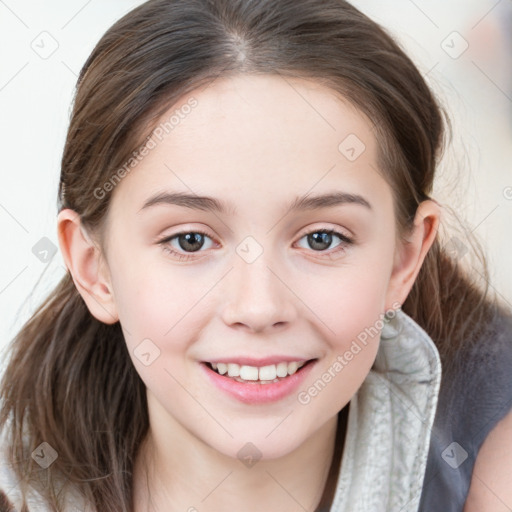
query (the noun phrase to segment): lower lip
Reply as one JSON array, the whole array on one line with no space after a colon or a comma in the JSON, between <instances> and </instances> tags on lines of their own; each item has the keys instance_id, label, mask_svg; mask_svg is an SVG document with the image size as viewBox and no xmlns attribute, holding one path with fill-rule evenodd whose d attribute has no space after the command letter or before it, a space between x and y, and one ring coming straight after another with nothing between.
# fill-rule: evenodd
<instances>
[{"instance_id":1,"label":"lower lip","mask_svg":"<svg viewBox=\"0 0 512 512\"><path fill-rule=\"evenodd\" d=\"M219 374L213 370L205 363L201 363L201 367L213 384L223 391L240 401L247 404L259 404L275 402L280 400L288 396L296 390L305 379L317 361L315 360L309 362L302 367L295 373L277 382L263 384L256 382L241 383L233 379Z\"/></svg>"}]
</instances>

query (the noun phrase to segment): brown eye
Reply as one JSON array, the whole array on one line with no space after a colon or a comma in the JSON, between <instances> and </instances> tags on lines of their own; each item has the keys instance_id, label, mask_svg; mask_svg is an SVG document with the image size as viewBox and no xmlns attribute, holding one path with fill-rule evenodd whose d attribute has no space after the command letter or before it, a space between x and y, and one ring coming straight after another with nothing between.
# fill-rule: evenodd
<instances>
[{"instance_id":1,"label":"brown eye","mask_svg":"<svg viewBox=\"0 0 512 512\"><path fill-rule=\"evenodd\" d=\"M301 240L305 238L307 242L308 247L306 247L318 252L325 252L337 238L341 240L334 248L335 250L342 250L347 245L351 244L353 241L341 233L331 230L317 230L306 234L301 239Z\"/></svg>"},{"instance_id":2,"label":"brown eye","mask_svg":"<svg viewBox=\"0 0 512 512\"><path fill-rule=\"evenodd\" d=\"M189 233L177 235L176 239L178 240L178 243L181 249L185 251L195 252L202 248L204 244L204 235L200 233L192 232Z\"/></svg>"},{"instance_id":3,"label":"brown eye","mask_svg":"<svg viewBox=\"0 0 512 512\"><path fill-rule=\"evenodd\" d=\"M202 253L207 251L201 251L210 240L210 245L206 245L206 249L211 248L214 244L210 236L202 231L192 231L192 230L174 234L174 235L166 237L157 243L163 245L164 251L181 260L186 260L194 257L194 253Z\"/></svg>"}]
</instances>

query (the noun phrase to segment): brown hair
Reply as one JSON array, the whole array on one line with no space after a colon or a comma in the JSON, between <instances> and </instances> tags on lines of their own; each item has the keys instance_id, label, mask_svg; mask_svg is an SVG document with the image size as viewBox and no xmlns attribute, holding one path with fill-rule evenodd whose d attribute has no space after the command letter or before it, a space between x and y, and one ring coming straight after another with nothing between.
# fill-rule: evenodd
<instances>
[{"instance_id":1,"label":"brown hair","mask_svg":"<svg viewBox=\"0 0 512 512\"><path fill-rule=\"evenodd\" d=\"M150 0L132 11L112 26L100 40L80 72L69 129L63 155L59 191L59 209L70 208L77 212L88 231L100 235L112 192L106 191L99 200L97 191L118 172L152 132L157 119L181 97L217 78L242 73L262 73L313 79L341 93L373 121L380 148L379 169L393 189L397 223L401 236L409 229L420 201L430 198L436 167L444 147L447 119L419 71L394 40L382 28L344 0ZM11 357L0 390L4 403L0 417L0 427L10 418L12 457L20 481L39 487L53 510L61 509L58 481L75 486L99 510L132 511L132 474L135 457L149 426L145 388L130 359L119 323L107 326L93 318L68 273L13 340ZM465 269L435 240L403 309L436 341L446 370L463 344L477 341L479 333L492 322L496 303L488 295L488 288L473 283ZM44 440L58 452L58 457L48 469L40 472L29 454ZM43 473L49 479L46 488L37 483ZM487 266L482 258L483 283L487 282ZM463 241L472 245L469 231Z\"/></svg>"}]
</instances>

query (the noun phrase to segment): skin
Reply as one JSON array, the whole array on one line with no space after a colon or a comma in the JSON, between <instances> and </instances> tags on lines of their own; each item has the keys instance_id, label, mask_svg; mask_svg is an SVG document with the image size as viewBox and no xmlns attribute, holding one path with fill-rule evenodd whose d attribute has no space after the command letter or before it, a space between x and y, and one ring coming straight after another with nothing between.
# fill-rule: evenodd
<instances>
[{"instance_id":1,"label":"skin","mask_svg":"<svg viewBox=\"0 0 512 512\"><path fill-rule=\"evenodd\" d=\"M512 488L510 484L512 480L512 412L509 412L493 429L487 437L479 451L473 471L471 483L465 507L463 512L479 512L484 510L488 512L510 512L512 508Z\"/></svg>"},{"instance_id":2,"label":"skin","mask_svg":"<svg viewBox=\"0 0 512 512\"><path fill-rule=\"evenodd\" d=\"M341 97L321 85L301 79L244 75L218 81L191 94L199 105L116 186L106 223L104 247L81 227L79 217L70 209L59 213L59 242L67 266L92 315L106 323L120 321L133 364L147 387L150 433L137 458L134 485L136 511L231 510L313 510L320 500L332 456L337 415L356 392L370 370L379 346L377 336L307 405L299 404L296 392L274 404L244 405L212 386L200 370L200 362L235 355L262 357L270 354L291 355L318 361L299 390L306 389L346 351L360 332L376 323L383 312L405 301L438 229L440 210L435 201L422 202L406 243L398 243L391 189L377 170L377 144L370 121ZM166 204L140 210L147 199L163 190L212 197L231 203L233 210L223 214ZM364 196L372 209L354 203L285 215L287 205L298 195L327 193L336 190ZM193 258L185 262L165 251L160 239L201 229L209 234L199 252L186 252L176 238L166 245ZM355 241L348 246L335 236L325 250L312 247L305 234L332 228ZM349 134L355 134L367 147L352 163L337 148ZM134 354L134 349L147 338L161 351L159 357L146 367ZM236 453L248 442L252 442L263 456L251 469L241 463ZM250 235L264 252L249 264L235 250Z\"/></svg>"}]
</instances>

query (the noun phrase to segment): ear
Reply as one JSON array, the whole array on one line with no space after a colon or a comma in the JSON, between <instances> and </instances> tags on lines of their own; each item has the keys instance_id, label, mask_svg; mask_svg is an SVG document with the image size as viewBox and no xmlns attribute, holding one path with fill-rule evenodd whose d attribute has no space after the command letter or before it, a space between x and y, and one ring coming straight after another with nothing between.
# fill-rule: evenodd
<instances>
[{"instance_id":1,"label":"ear","mask_svg":"<svg viewBox=\"0 0 512 512\"><path fill-rule=\"evenodd\" d=\"M388 288L386 298L386 310L391 309L393 304L403 304L407 297L414 283L426 256L436 237L440 222L441 210L438 204L432 200L425 200L418 205L412 229L406 241L398 241L396 249L393 269Z\"/></svg>"},{"instance_id":2,"label":"ear","mask_svg":"<svg viewBox=\"0 0 512 512\"><path fill-rule=\"evenodd\" d=\"M109 273L99 246L90 238L81 222L80 216L71 209L64 209L58 215L58 238L61 251L66 265L72 276L75 286L83 298L91 314L100 321L107 324L113 324L119 320L111 285Z\"/></svg>"}]
</instances>

